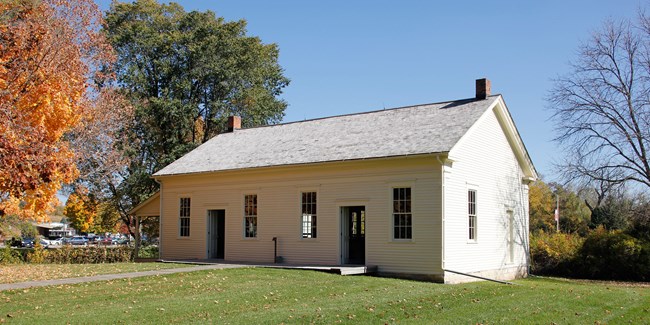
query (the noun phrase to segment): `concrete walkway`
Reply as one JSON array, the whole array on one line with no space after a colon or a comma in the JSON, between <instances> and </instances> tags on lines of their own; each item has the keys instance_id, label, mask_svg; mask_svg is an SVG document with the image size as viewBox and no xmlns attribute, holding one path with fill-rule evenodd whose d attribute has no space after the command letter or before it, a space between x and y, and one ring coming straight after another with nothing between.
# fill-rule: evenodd
<instances>
[{"instance_id":1,"label":"concrete walkway","mask_svg":"<svg viewBox=\"0 0 650 325\"><path fill-rule=\"evenodd\" d=\"M250 267L250 265L232 264L211 264L207 265L201 265L189 267L155 270L145 271L126 273L110 274L71 278L57 279L4 284L0 284L0 291L11 290L25 289L33 287L38 287L64 285L75 284L87 282L103 281L150 276L162 275L178 273L189 272L218 269L235 268Z\"/></svg>"}]
</instances>

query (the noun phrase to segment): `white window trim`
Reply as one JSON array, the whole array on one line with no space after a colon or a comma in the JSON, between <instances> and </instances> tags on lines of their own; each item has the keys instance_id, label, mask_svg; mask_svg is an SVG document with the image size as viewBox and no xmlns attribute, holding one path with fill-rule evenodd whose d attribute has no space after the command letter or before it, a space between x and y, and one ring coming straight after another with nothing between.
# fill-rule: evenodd
<instances>
[{"instance_id":1,"label":"white window trim","mask_svg":"<svg viewBox=\"0 0 650 325\"><path fill-rule=\"evenodd\" d=\"M191 195L187 194L178 194L176 201L176 209L178 214L177 223L177 229L176 233L177 239L184 240L191 239L192 233L192 216L194 201ZM181 236L181 227L180 204L180 200L187 197L190 201L189 210L189 229L188 227L189 236Z\"/></svg>"},{"instance_id":2,"label":"white window trim","mask_svg":"<svg viewBox=\"0 0 650 325\"><path fill-rule=\"evenodd\" d=\"M479 216L480 206L479 201L480 195L479 186L471 184L467 184L465 194L465 207L466 207L464 212L466 223L465 222L466 227L464 227L465 231L465 237L468 244L477 244L479 241ZM475 191L475 212L474 239L469 239L469 212L468 208L469 200L468 196L470 191Z\"/></svg>"},{"instance_id":3,"label":"white window trim","mask_svg":"<svg viewBox=\"0 0 650 325\"><path fill-rule=\"evenodd\" d=\"M506 243L506 265L513 265L517 264L515 256L517 251L517 248L515 244L515 240L516 236L515 234L517 229L516 224L515 209L510 205L506 205L505 213L506 219L507 217L506 224L505 235ZM512 229L509 228L512 227ZM509 246L512 245L512 247Z\"/></svg>"},{"instance_id":4,"label":"white window trim","mask_svg":"<svg viewBox=\"0 0 650 325\"><path fill-rule=\"evenodd\" d=\"M242 239L247 240L259 240L259 197L258 193L254 192L246 192L241 195L242 204L240 204L242 219ZM246 220L247 216L245 211L246 197L246 196L250 195L256 195L256 200L257 214L255 215L256 221L256 228L255 237L246 237Z\"/></svg>"},{"instance_id":5,"label":"white window trim","mask_svg":"<svg viewBox=\"0 0 650 325\"><path fill-rule=\"evenodd\" d=\"M400 182L398 183L392 183L389 189L389 208L389 228L390 226L389 235L389 242L394 243L411 243L415 242L415 233L414 202L415 184L412 182ZM411 217L411 238L395 238L394 233L395 229L394 222L394 213L393 209L394 201L394 189L398 188L410 188L411 192L411 209L410 213Z\"/></svg>"},{"instance_id":6,"label":"white window trim","mask_svg":"<svg viewBox=\"0 0 650 325\"><path fill-rule=\"evenodd\" d=\"M320 205L321 207L320 198L320 193L317 189L311 188L301 188L298 193L298 210L299 220L298 224L299 231L298 235L301 240L310 241L318 241L320 237L319 222L318 216L320 215ZM316 229L316 237L303 237L303 222L302 203L303 205L302 198L302 194L310 192L316 193L316 214L315 214L317 222Z\"/></svg>"}]
</instances>

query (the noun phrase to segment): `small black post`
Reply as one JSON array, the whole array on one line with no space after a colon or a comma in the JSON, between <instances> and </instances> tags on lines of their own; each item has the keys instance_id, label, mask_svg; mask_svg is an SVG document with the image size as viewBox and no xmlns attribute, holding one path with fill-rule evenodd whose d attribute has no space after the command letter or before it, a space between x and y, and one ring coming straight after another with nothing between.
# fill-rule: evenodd
<instances>
[{"instance_id":1,"label":"small black post","mask_svg":"<svg viewBox=\"0 0 650 325\"><path fill-rule=\"evenodd\" d=\"M274 263L277 263L277 237L273 237L272 241L274 241Z\"/></svg>"}]
</instances>

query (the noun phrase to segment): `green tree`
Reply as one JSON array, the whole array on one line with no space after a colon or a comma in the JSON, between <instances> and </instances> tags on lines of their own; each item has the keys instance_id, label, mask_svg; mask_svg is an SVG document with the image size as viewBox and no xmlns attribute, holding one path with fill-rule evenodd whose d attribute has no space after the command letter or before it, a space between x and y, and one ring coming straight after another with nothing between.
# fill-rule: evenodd
<instances>
[{"instance_id":1,"label":"green tree","mask_svg":"<svg viewBox=\"0 0 650 325\"><path fill-rule=\"evenodd\" d=\"M551 183L550 185L554 192L559 198L560 216L560 231L567 233L577 233L583 236L588 233L590 220L591 216L591 212L585 203L572 189L556 183Z\"/></svg>"},{"instance_id":2,"label":"green tree","mask_svg":"<svg viewBox=\"0 0 650 325\"><path fill-rule=\"evenodd\" d=\"M149 176L223 130L228 116L237 115L242 116L242 127L249 127L280 122L287 104L278 97L289 82L278 62L279 49L275 44L263 44L260 39L246 34L246 20L227 22L210 11L202 12L186 12L178 3L160 4L153 0L143 0L130 3L113 2L106 15L104 32L117 54L117 62L114 68L117 82L126 92L134 108L135 122L129 131L129 139L116 143L116 147L130 157L130 161L121 173L121 182L108 184L108 193L125 224L134 224L125 213L152 194L158 187Z\"/></svg>"},{"instance_id":3,"label":"green tree","mask_svg":"<svg viewBox=\"0 0 650 325\"><path fill-rule=\"evenodd\" d=\"M647 196L643 195L639 195L635 200L635 205L632 217L631 217L629 226L628 231L631 235L637 238L644 240L650 244L650 200Z\"/></svg>"},{"instance_id":4,"label":"green tree","mask_svg":"<svg viewBox=\"0 0 650 325\"><path fill-rule=\"evenodd\" d=\"M96 202L96 212L93 219L91 224L88 229L88 232L99 233L112 232L110 233L117 232L120 221L120 217L119 213L115 210L111 203L107 201L102 201L100 202Z\"/></svg>"},{"instance_id":5,"label":"green tree","mask_svg":"<svg viewBox=\"0 0 650 325\"><path fill-rule=\"evenodd\" d=\"M608 230L626 230L630 221L634 214L635 202L630 198L626 197L622 192L617 195L613 194L606 197L605 198L600 205L592 210L591 217L590 228L596 228L601 226Z\"/></svg>"}]
</instances>

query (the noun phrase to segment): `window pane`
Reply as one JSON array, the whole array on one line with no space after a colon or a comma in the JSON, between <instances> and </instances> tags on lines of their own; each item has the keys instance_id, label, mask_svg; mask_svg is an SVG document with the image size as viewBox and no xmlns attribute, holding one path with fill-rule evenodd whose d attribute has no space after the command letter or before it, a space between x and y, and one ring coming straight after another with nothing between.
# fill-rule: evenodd
<instances>
[{"instance_id":1,"label":"window pane","mask_svg":"<svg viewBox=\"0 0 650 325\"><path fill-rule=\"evenodd\" d=\"M251 238L257 237L257 194L244 195L244 237Z\"/></svg>"},{"instance_id":2,"label":"window pane","mask_svg":"<svg viewBox=\"0 0 650 325\"><path fill-rule=\"evenodd\" d=\"M393 225L394 229L393 234L395 239L412 239L411 211L412 207L411 196L411 188L393 188Z\"/></svg>"},{"instance_id":3,"label":"window pane","mask_svg":"<svg viewBox=\"0 0 650 325\"><path fill-rule=\"evenodd\" d=\"M179 236L184 237L188 237L190 234L190 198L179 198Z\"/></svg>"},{"instance_id":4,"label":"window pane","mask_svg":"<svg viewBox=\"0 0 650 325\"><path fill-rule=\"evenodd\" d=\"M471 240L476 240L476 236L477 232L476 231L477 227L476 201L477 195L476 190L468 190L468 238Z\"/></svg>"},{"instance_id":5,"label":"window pane","mask_svg":"<svg viewBox=\"0 0 650 325\"><path fill-rule=\"evenodd\" d=\"M301 219L302 227L302 238L315 238L317 234L317 192L303 192L301 195L301 207L302 215Z\"/></svg>"}]
</instances>

